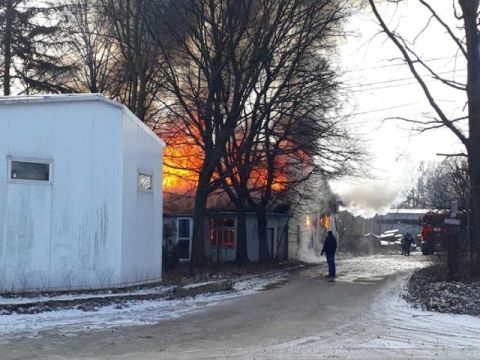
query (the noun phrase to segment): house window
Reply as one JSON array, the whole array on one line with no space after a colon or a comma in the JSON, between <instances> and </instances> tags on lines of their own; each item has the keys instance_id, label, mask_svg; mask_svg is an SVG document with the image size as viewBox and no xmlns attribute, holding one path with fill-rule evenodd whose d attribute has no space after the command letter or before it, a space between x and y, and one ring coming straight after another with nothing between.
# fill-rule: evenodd
<instances>
[{"instance_id":1,"label":"house window","mask_svg":"<svg viewBox=\"0 0 480 360\"><path fill-rule=\"evenodd\" d=\"M44 160L31 160L15 159L13 158L8 160L9 174L9 179L12 181L29 181L44 182L48 183L51 182L51 172L52 162Z\"/></svg>"},{"instance_id":2,"label":"house window","mask_svg":"<svg viewBox=\"0 0 480 360\"><path fill-rule=\"evenodd\" d=\"M147 192L151 192L152 190L152 175L143 173L139 173L138 176L138 190L140 191Z\"/></svg>"},{"instance_id":3,"label":"house window","mask_svg":"<svg viewBox=\"0 0 480 360\"><path fill-rule=\"evenodd\" d=\"M191 235L191 219L187 218L181 218L179 219L178 220L178 239L190 239Z\"/></svg>"},{"instance_id":4,"label":"house window","mask_svg":"<svg viewBox=\"0 0 480 360\"><path fill-rule=\"evenodd\" d=\"M231 249L235 248L235 220L231 218L219 218L217 219L212 219L209 221L210 237L210 246L213 247L227 249Z\"/></svg>"},{"instance_id":5,"label":"house window","mask_svg":"<svg viewBox=\"0 0 480 360\"><path fill-rule=\"evenodd\" d=\"M180 260L186 260L190 259L191 239L192 218L177 218L177 237L178 255Z\"/></svg>"}]
</instances>

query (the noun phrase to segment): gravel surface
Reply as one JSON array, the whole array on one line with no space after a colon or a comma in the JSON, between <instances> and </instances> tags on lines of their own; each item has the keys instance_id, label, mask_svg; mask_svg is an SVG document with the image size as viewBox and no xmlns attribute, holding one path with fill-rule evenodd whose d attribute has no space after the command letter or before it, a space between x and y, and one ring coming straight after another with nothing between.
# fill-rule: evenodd
<instances>
[{"instance_id":1,"label":"gravel surface","mask_svg":"<svg viewBox=\"0 0 480 360\"><path fill-rule=\"evenodd\" d=\"M441 280L435 267L428 267L419 270L412 275L407 286L407 291L404 296L407 301L416 307L425 310L445 313L480 316L480 278L469 282L450 282Z\"/></svg>"}]
</instances>

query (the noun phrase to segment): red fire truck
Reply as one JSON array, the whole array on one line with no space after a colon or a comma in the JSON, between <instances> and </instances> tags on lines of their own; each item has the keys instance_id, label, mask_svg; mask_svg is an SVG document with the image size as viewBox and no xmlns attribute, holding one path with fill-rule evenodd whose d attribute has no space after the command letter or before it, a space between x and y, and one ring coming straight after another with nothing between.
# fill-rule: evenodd
<instances>
[{"instance_id":1,"label":"red fire truck","mask_svg":"<svg viewBox=\"0 0 480 360\"><path fill-rule=\"evenodd\" d=\"M421 247L423 255L430 255L437 251L447 248L446 247L447 238L449 230L449 225L445 224L445 220L449 215L445 213L433 212L428 212L423 216L422 220L421 235L422 239L422 243Z\"/></svg>"}]
</instances>

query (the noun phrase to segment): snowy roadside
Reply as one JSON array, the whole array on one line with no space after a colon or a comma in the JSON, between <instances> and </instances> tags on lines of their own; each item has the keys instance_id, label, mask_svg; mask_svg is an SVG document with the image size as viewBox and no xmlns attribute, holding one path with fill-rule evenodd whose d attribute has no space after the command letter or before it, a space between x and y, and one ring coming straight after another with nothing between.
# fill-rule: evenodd
<instances>
[{"instance_id":1,"label":"snowy roadside","mask_svg":"<svg viewBox=\"0 0 480 360\"><path fill-rule=\"evenodd\" d=\"M465 282L445 281L443 276L439 276L439 270L433 267L429 267L415 272L409 280L406 293L405 298L409 303L418 308L425 310L443 313L480 316L480 280L477 279L467 283Z\"/></svg>"},{"instance_id":2,"label":"snowy roadside","mask_svg":"<svg viewBox=\"0 0 480 360\"><path fill-rule=\"evenodd\" d=\"M307 345L301 348L288 346L276 347L274 351L280 350L284 353L288 351L305 354L321 353L325 357L355 359L353 360L368 359L458 359L460 354L462 359L478 359L480 352L480 322L477 316L444 314L413 308L403 297L409 274L395 278L379 293L368 310L354 321L336 329L335 333L318 336Z\"/></svg>"},{"instance_id":3,"label":"snowy roadside","mask_svg":"<svg viewBox=\"0 0 480 360\"><path fill-rule=\"evenodd\" d=\"M415 273L422 272L429 264L428 258L419 255L408 257L397 257L402 260L397 263L389 263L388 258L372 258L370 265L378 265L377 269L372 269L373 275L377 272L387 275L394 271L398 271L404 275L393 278L378 294L368 310L354 323L341 329L342 335L335 340L340 345L328 355L341 357L364 358L392 358L406 355L410 358L420 358L431 359L441 353L445 354L460 351L469 356L480 353L480 322L478 317L467 315L443 314L413 307L405 298L408 290L409 280L412 274L411 270L416 269ZM352 356L352 349L356 349L358 357Z\"/></svg>"},{"instance_id":4,"label":"snowy roadside","mask_svg":"<svg viewBox=\"0 0 480 360\"><path fill-rule=\"evenodd\" d=\"M23 313L13 312L0 316L0 337L4 340L17 336L32 337L47 333L55 333L65 335L72 335L79 332L94 329L103 329L124 326L145 325L154 324L162 320L174 318L239 297L251 295L275 285L287 282L295 268L290 268L257 275L241 276L231 280L230 286L222 291L214 292L196 293L196 288L203 287L208 290L214 284L225 283L225 279L206 283L192 284L179 287L171 286L161 286L122 293L108 294L103 293L93 294L65 294L54 297L41 296L37 297L7 298L0 298L0 303L4 306L31 306L35 309L30 313ZM44 311L40 307L35 311L36 304L45 304L49 301L68 303L72 306L62 306ZM181 296L171 296L178 291Z\"/></svg>"},{"instance_id":5,"label":"snowy roadside","mask_svg":"<svg viewBox=\"0 0 480 360\"><path fill-rule=\"evenodd\" d=\"M347 259L339 262L340 275L337 281L360 283L367 285L376 282L380 277L389 277L374 299L359 316L337 323L335 327L319 325L318 330L299 334L294 340L282 341L267 347L259 346L248 349L248 357L243 354L233 358L237 359L261 357L280 359L298 359L333 358L358 360L369 359L379 360L384 359L478 359L480 352L480 322L478 317L466 315L443 314L412 307L405 299L406 286L413 270L428 266L428 259L420 255L408 257L375 255L370 257ZM304 273L313 275L316 269L306 269ZM401 275L390 277L393 273Z\"/></svg>"},{"instance_id":6,"label":"snowy roadside","mask_svg":"<svg viewBox=\"0 0 480 360\"><path fill-rule=\"evenodd\" d=\"M237 298L250 295L288 281L293 272L299 271L303 277L319 278L326 270L324 266L299 266L253 275L241 275L226 279L222 279L178 286L160 286L115 293L63 294L51 297L46 296L30 297L0 298L0 306L22 305L26 308L28 304L35 306L35 302L64 301L72 305L35 313L23 313L13 312L9 315L0 316L0 336L6 341L10 338L21 336L34 337L40 334L53 334L72 335L87 330L139 325L151 325L163 320L177 318ZM372 283L380 281L391 275L408 272L425 265L423 256L413 256L409 257L377 255L368 257L357 257L338 259L338 282ZM224 291L197 293L198 288L208 289L212 285L225 283L230 281L230 287ZM180 296L172 296L176 291Z\"/></svg>"},{"instance_id":7,"label":"snowy roadside","mask_svg":"<svg viewBox=\"0 0 480 360\"><path fill-rule=\"evenodd\" d=\"M363 347L376 347L412 349L435 347L439 350L443 348L459 348L467 350L480 350L480 322L478 317L466 315L442 314L412 307L404 298L406 288L401 285L407 283L408 275L398 278L382 291L372 305L371 311L363 319L369 326L369 331L366 332L365 337L369 337L370 341L365 341ZM389 331L385 333L385 326Z\"/></svg>"}]
</instances>

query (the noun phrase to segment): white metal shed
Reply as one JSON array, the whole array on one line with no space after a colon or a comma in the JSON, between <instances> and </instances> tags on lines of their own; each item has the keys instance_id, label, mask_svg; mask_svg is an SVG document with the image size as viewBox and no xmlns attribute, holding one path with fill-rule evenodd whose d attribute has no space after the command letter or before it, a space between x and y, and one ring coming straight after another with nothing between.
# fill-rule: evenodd
<instances>
[{"instance_id":1,"label":"white metal shed","mask_svg":"<svg viewBox=\"0 0 480 360\"><path fill-rule=\"evenodd\" d=\"M0 292L11 291L59 290L114 287L159 280L161 276L162 263L162 163L164 143L125 107L100 95L58 95L52 96L0 97Z\"/></svg>"}]
</instances>

